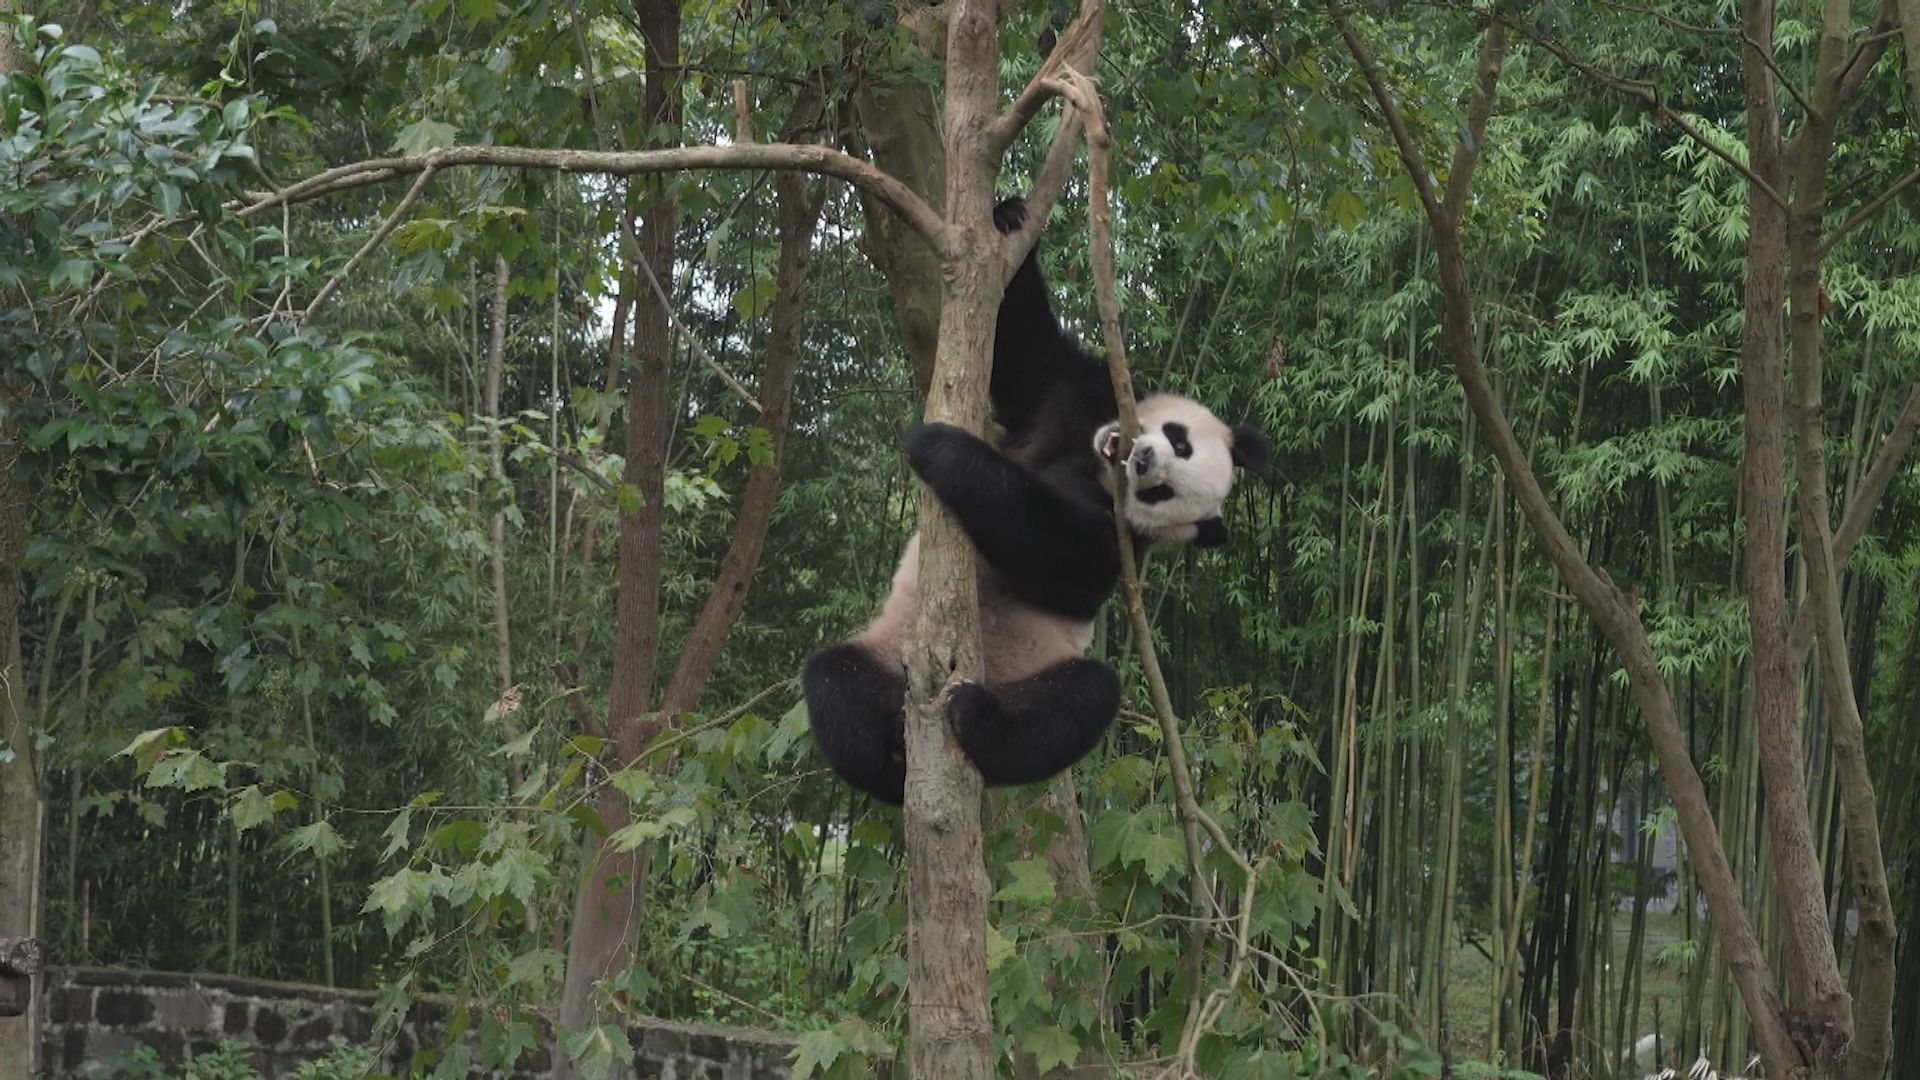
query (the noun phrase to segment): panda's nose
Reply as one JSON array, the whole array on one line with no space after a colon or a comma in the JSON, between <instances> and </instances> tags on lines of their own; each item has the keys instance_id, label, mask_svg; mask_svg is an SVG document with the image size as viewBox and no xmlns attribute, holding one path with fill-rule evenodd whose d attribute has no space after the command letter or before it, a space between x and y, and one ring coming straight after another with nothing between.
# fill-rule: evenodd
<instances>
[{"instance_id":1,"label":"panda's nose","mask_svg":"<svg viewBox=\"0 0 1920 1080\"><path fill-rule=\"evenodd\" d=\"M1137 475L1145 475L1151 467L1154 459L1154 451L1151 445L1142 444L1136 447L1132 456L1134 469Z\"/></svg>"}]
</instances>

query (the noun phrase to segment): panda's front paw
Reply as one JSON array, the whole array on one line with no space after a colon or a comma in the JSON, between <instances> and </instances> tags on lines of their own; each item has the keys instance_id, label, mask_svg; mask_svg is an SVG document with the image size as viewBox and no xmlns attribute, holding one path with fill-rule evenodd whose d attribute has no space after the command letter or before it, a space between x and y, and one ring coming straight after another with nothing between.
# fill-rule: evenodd
<instances>
[{"instance_id":1,"label":"panda's front paw","mask_svg":"<svg viewBox=\"0 0 1920 1080\"><path fill-rule=\"evenodd\" d=\"M949 692L948 722L956 741L974 758L976 746L994 741L1000 709L998 698L984 686L971 681L960 681Z\"/></svg>"},{"instance_id":2,"label":"panda's front paw","mask_svg":"<svg viewBox=\"0 0 1920 1080\"><path fill-rule=\"evenodd\" d=\"M1221 518L1215 517L1196 522L1193 542L1198 546L1204 548L1216 548L1226 545L1229 540L1229 535Z\"/></svg>"},{"instance_id":3,"label":"panda's front paw","mask_svg":"<svg viewBox=\"0 0 1920 1080\"><path fill-rule=\"evenodd\" d=\"M916 475L929 482L941 471L943 465L954 460L956 456L965 452L964 448L972 437L961 429L944 423L933 422L916 424L907 432L905 443L909 463Z\"/></svg>"},{"instance_id":4,"label":"panda's front paw","mask_svg":"<svg viewBox=\"0 0 1920 1080\"><path fill-rule=\"evenodd\" d=\"M993 216L996 227L1001 234L1009 234L1018 230L1025 224L1028 214L1024 201L1020 196L1006 198L996 206L993 212Z\"/></svg>"}]
</instances>

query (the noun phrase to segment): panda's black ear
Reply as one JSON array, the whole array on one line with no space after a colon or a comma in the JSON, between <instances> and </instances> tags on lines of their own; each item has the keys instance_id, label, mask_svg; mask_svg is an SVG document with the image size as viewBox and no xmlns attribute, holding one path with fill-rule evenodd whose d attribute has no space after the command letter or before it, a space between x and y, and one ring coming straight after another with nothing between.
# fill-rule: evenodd
<instances>
[{"instance_id":1,"label":"panda's black ear","mask_svg":"<svg viewBox=\"0 0 1920 1080\"><path fill-rule=\"evenodd\" d=\"M1266 467L1269 458L1270 444L1266 436L1255 428L1247 425L1238 425L1232 431L1231 455L1233 463L1241 468L1259 472Z\"/></svg>"}]
</instances>

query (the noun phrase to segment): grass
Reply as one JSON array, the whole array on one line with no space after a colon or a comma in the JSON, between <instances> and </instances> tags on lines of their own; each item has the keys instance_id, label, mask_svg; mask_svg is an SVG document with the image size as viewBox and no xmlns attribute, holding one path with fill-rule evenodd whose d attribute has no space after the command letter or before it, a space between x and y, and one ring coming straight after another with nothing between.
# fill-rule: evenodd
<instances>
[{"instance_id":1,"label":"grass","mask_svg":"<svg viewBox=\"0 0 1920 1080\"><path fill-rule=\"evenodd\" d=\"M1485 1059L1486 1039L1491 1011L1492 967L1486 956L1472 944L1456 941L1449 955L1448 1007L1451 1032L1448 1042L1455 1056ZM1661 964L1655 961L1662 949L1684 939L1684 924L1681 916L1648 914L1640 955L1642 986L1639 1014L1630 1038L1654 1032L1654 1009L1657 1001L1662 1035L1671 1035L1680 1017L1685 971L1678 963ZM1614 973L1611 999L1601 1013L1611 1021L1618 999L1620 973L1627 971L1631 924L1631 911L1615 912L1611 955ZM1598 1060L1617 1059L1623 1047L1593 1047L1581 1057L1595 1061L1593 1050L1602 1053ZM1480 943L1491 951L1492 943Z\"/></svg>"}]
</instances>

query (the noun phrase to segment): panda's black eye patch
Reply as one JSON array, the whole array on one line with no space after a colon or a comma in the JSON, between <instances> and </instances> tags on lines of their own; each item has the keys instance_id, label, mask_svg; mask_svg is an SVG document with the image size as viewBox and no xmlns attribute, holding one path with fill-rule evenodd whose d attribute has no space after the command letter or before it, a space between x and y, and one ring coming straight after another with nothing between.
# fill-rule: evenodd
<instances>
[{"instance_id":1,"label":"panda's black eye patch","mask_svg":"<svg viewBox=\"0 0 1920 1080\"><path fill-rule=\"evenodd\" d=\"M1193 453L1193 447L1190 441L1187 427L1177 422L1170 422L1163 426L1163 433L1168 440L1176 456L1183 459L1190 458Z\"/></svg>"}]
</instances>

